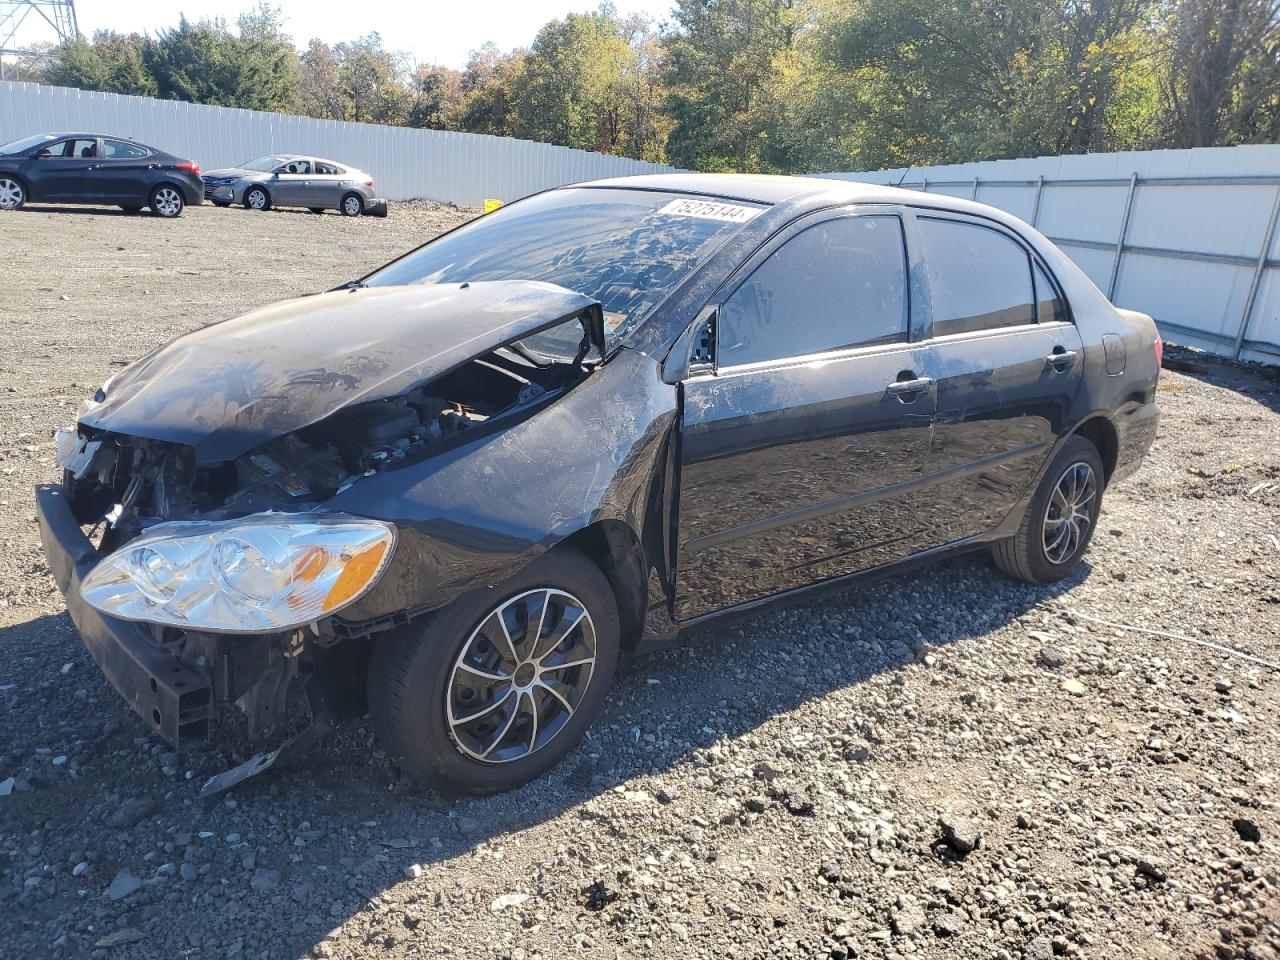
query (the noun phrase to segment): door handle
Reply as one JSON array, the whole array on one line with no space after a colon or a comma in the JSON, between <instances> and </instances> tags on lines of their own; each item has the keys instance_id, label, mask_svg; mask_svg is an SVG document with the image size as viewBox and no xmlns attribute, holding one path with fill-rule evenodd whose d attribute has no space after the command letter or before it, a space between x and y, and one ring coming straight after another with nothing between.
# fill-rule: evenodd
<instances>
[{"instance_id":1,"label":"door handle","mask_svg":"<svg viewBox=\"0 0 1280 960\"><path fill-rule=\"evenodd\" d=\"M1077 351L1073 350L1067 350L1060 347L1056 347L1045 359L1046 364L1053 367L1060 372L1073 363L1077 355Z\"/></svg>"},{"instance_id":2,"label":"door handle","mask_svg":"<svg viewBox=\"0 0 1280 960\"><path fill-rule=\"evenodd\" d=\"M913 379L891 381L887 386L888 393L895 396L899 396L916 393L926 390L934 384L934 379L930 377L920 377Z\"/></svg>"}]
</instances>

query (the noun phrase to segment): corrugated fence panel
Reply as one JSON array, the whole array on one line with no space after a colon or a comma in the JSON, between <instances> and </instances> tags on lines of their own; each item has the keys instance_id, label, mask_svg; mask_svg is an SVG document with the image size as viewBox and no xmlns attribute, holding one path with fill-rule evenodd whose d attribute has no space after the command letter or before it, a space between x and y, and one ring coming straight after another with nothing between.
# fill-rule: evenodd
<instances>
[{"instance_id":1,"label":"corrugated fence panel","mask_svg":"<svg viewBox=\"0 0 1280 960\"><path fill-rule=\"evenodd\" d=\"M225 167L272 152L312 153L347 163L372 174L378 193L392 200L424 198L475 206L490 197L509 201L543 189L587 179L671 171L672 167L545 144L488 136L334 121L12 82L0 82L0 143L39 132L89 130L128 136L198 162L206 169Z\"/></svg>"},{"instance_id":2,"label":"corrugated fence panel","mask_svg":"<svg viewBox=\"0 0 1280 960\"><path fill-rule=\"evenodd\" d=\"M1002 160L858 173L834 173L827 176L891 184L961 197L975 197L1026 220L1055 241L1115 303L1153 314L1167 340L1271 364L1280 363L1280 230L1275 226L1280 204L1280 144ZM1270 251L1259 269L1262 245L1270 233Z\"/></svg>"}]
</instances>

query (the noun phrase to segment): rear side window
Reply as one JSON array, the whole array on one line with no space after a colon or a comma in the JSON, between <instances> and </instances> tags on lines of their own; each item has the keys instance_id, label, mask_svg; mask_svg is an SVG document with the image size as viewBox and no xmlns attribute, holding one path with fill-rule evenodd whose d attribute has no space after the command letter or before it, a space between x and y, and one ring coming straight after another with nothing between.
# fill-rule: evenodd
<instances>
[{"instance_id":1,"label":"rear side window","mask_svg":"<svg viewBox=\"0 0 1280 960\"><path fill-rule=\"evenodd\" d=\"M931 294L934 336L982 331L1037 322L1030 257L1018 243L997 230L971 223L920 217L919 222Z\"/></svg>"},{"instance_id":2,"label":"rear side window","mask_svg":"<svg viewBox=\"0 0 1280 960\"><path fill-rule=\"evenodd\" d=\"M907 313L905 250L901 222L897 216L862 216L826 221L802 231L776 251L725 301L717 316L717 349L720 365L734 365L805 355L834 349L902 341L906 339Z\"/></svg>"},{"instance_id":3,"label":"rear side window","mask_svg":"<svg viewBox=\"0 0 1280 960\"><path fill-rule=\"evenodd\" d=\"M139 159L148 156L148 151L138 145L111 139L104 139L104 146L106 159Z\"/></svg>"},{"instance_id":4,"label":"rear side window","mask_svg":"<svg viewBox=\"0 0 1280 960\"><path fill-rule=\"evenodd\" d=\"M315 173L318 175L340 175L346 172L343 169L334 165L321 162L316 162L315 167Z\"/></svg>"},{"instance_id":5,"label":"rear side window","mask_svg":"<svg viewBox=\"0 0 1280 960\"><path fill-rule=\"evenodd\" d=\"M1042 323L1057 321L1064 321L1068 318L1065 308L1056 288L1049 279L1045 271L1037 261L1033 267L1037 306L1036 305L1037 322Z\"/></svg>"}]
</instances>

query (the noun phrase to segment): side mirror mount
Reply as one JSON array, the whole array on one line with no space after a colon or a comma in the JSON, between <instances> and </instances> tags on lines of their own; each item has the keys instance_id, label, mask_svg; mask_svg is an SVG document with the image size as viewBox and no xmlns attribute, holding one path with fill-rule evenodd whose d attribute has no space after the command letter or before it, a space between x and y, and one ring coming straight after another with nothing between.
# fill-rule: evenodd
<instances>
[{"instance_id":1,"label":"side mirror mount","mask_svg":"<svg viewBox=\"0 0 1280 960\"><path fill-rule=\"evenodd\" d=\"M714 328L718 308L715 304L704 307L674 343L662 366L662 381L670 385L676 385L695 373L705 373L714 369Z\"/></svg>"}]
</instances>

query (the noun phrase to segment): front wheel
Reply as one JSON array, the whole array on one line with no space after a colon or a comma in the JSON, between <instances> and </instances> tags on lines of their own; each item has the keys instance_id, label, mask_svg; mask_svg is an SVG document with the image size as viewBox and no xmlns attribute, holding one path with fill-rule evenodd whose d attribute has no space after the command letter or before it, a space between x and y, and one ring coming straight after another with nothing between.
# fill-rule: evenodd
<instances>
[{"instance_id":1,"label":"front wheel","mask_svg":"<svg viewBox=\"0 0 1280 960\"><path fill-rule=\"evenodd\" d=\"M171 219L180 216L185 205L181 192L175 188L167 185L161 185L152 192L150 206L154 214L163 218Z\"/></svg>"},{"instance_id":2,"label":"front wheel","mask_svg":"<svg viewBox=\"0 0 1280 960\"><path fill-rule=\"evenodd\" d=\"M345 216L354 217L358 217L363 213L364 207L364 202L362 197L356 193L352 192L345 195L342 200L340 207L341 211Z\"/></svg>"},{"instance_id":3,"label":"front wheel","mask_svg":"<svg viewBox=\"0 0 1280 960\"><path fill-rule=\"evenodd\" d=\"M16 210L21 208L27 200L23 184L16 179L5 177L0 177L0 210Z\"/></svg>"},{"instance_id":4,"label":"front wheel","mask_svg":"<svg viewBox=\"0 0 1280 960\"><path fill-rule=\"evenodd\" d=\"M375 651L368 678L368 701L375 731L382 744L418 784L451 793L486 794L512 789L548 771L577 743L601 707L616 668L619 648L619 616L609 582L596 566L580 554L564 549L545 554L499 587L470 592L422 623L414 623L383 638Z\"/></svg>"},{"instance_id":5,"label":"front wheel","mask_svg":"<svg viewBox=\"0 0 1280 960\"><path fill-rule=\"evenodd\" d=\"M230 201L222 200L215 200L210 201L216 207L223 208L227 208L231 205Z\"/></svg>"},{"instance_id":6,"label":"front wheel","mask_svg":"<svg viewBox=\"0 0 1280 960\"><path fill-rule=\"evenodd\" d=\"M250 210L263 211L268 210L271 205L270 197L266 190L260 187L254 187L245 193L244 202L244 206Z\"/></svg>"},{"instance_id":7,"label":"front wheel","mask_svg":"<svg viewBox=\"0 0 1280 960\"><path fill-rule=\"evenodd\" d=\"M1009 575L1028 582L1042 584L1061 579L1072 572L1090 543L1099 515L1104 482L1103 465L1096 447L1087 439L1077 436L1070 439L1051 462L1033 496L1016 535L993 546L993 556L998 566Z\"/></svg>"}]
</instances>

